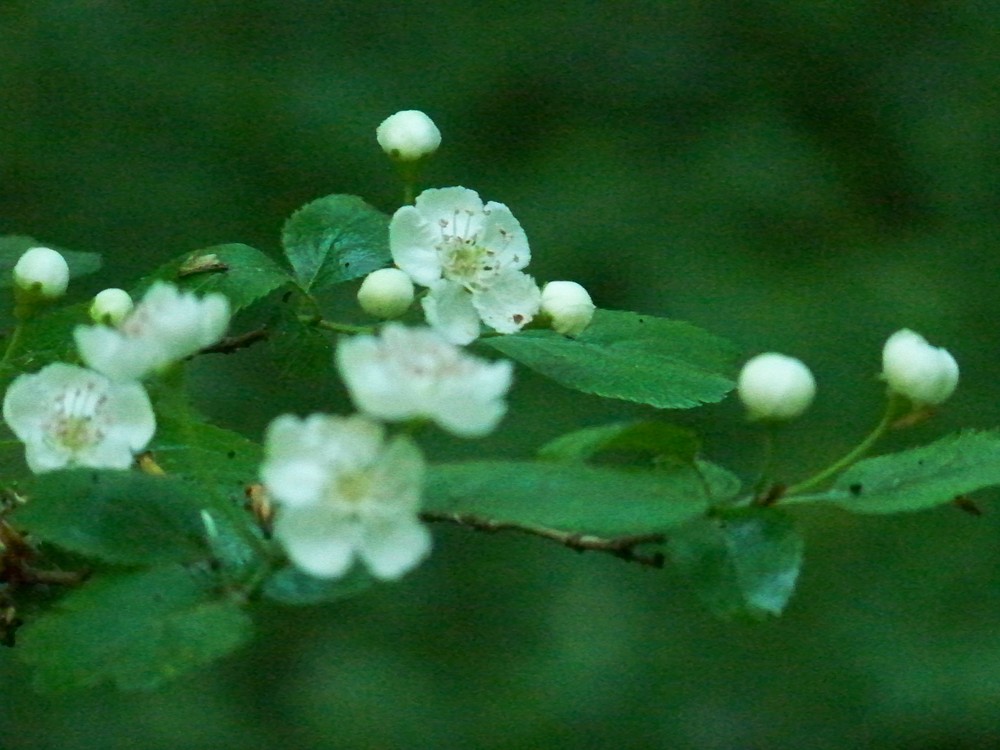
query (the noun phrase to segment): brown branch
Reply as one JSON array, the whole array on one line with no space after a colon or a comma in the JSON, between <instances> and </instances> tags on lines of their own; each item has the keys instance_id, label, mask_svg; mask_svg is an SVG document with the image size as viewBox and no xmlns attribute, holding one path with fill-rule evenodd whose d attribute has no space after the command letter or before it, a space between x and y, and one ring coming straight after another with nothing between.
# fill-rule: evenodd
<instances>
[{"instance_id":1,"label":"brown branch","mask_svg":"<svg viewBox=\"0 0 1000 750\"><path fill-rule=\"evenodd\" d=\"M662 544L665 540L664 534L645 534L608 538L572 532L566 532L544 527L524 525L513 522L504 522L470 514L450 513L422 512L419 517L426 522L446 522L483 532L513 531L544 538L580 552L595 551L607 553L626 561L632 562L651 567L662 568L665 560L662 552L649 554L637 552L635 548L640 545L649 544Z\"/></svg>"},{"instance_id":2,"label":"brown branch","mask_svg":"<svg viewBox=\"0 0 1000 750\"><path fill-rule=\"evenodd\" d=\"M217 343L199 350L196 354L207 354L214 353L229 354L252 345L269 337L270 331L267 325L263 325L258 328L239 335L226 337Z\"/></svg>"}]
</instances>

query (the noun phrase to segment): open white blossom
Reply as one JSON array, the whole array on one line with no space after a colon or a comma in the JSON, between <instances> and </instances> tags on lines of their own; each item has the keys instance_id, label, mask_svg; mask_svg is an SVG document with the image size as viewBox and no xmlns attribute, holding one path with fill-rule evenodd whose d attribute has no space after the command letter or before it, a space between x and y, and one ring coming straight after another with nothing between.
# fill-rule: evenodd
<instances>
[{"instance_id":1,"label":"open white blossom","mask_svg":"<svg viewBox=\"0 0 1000 750\"><path fill-rule=\"evenodd\" d=\"M8 387L3 404L3 418L14 433L25 445L27 465L36 473L68 467L82 467L124 469L132 464L134 454L144 449L155 433L155 417L145 389L137 382L115 382L92 370L61 363L47 365L37 373L21 375Z\"/></svg>"},{"instance_id":2,"label":"open white blossom","mask_svg":"<svg viewBox=\"0 0 1000 750\"><path fill-rule=\"evenodd\" d=\"M798 359L781 354L772 352L758 355L750 359L741 370L738 380L738 394L745 406L751 419L774 420L788 420L800 416L812 403L816 390L815 380L809 368Z\"/></svg>"},{"instance_id":3,"label":"open white blossom","mask_svg":"<svg viewBox=\"0 0 1000 750\"><path fill-rule=\"evenodd\" d=\"M104 325L76 327L74 336L81 357L85 364L115 380L138 380L219 341L228 325L230 315L228 299L220 293L210 293L199 299L195 294L178 290L173 284L157 282L152 285L138 305L114 328Z\"/></svg>"},{"instance_id":4,"label":"open white blossom","mask_svg":"<svg viewBox=\"0 0 1000 750\"><path fill-rule=\"evenodd\" d=\"M521 271L530 262L530 251L525 233L507 206L496 202L483 203L476 192L462 187L426 190L417 197L414 206L403 206L394 213L390 225L390 247L395 263L417 283L430 289L423 302L427 322L456 344L467 344L479 336L480 321L501 333L515 333L531 320L539 310L541 294L534 279Z\"/></svg>"},{"instance_id":5,"label":"open white blossom","mask_svg":"<svg viewBox=\"0 0 1000 750\"><path fill-rule=\"evenodd\" d=\"M21 289L36 291L43 298L52 299L60 297L66 292L70 276L68 264L62 254L55 250L47 247L32 247L22 254L13 268L14 283Z\"/></svg>"},{"instance_id":6,"label":"open white blossom","mask_svg":"<svg viewBox=\"0 0 1000 750\"><path fill-rule=\"evenodd\" d=\"M924 337L907 328L890 335L883 348L883 376L892 390L908 398L918 406L937 405L948 399L956 389L959 378L959 368L957 362L946 349L930 345Z\"/></svg>"},{"instance_id":7,"label":"open white blossom","mask_svg":"<svg viewBox=\"0 0 1000 750\"><path fill-rule=\"evenodd\" d=\"M337 365L355 406L362 412L384 421L399 421L422 418L431 420L447 431L463 437L480 437L492 431L506 411L504 397L510 387L513 365L508 361L490 362L468 354L429 328L409 328L397 323L389 323L383 329L380 336L359 335L340 341L336 354Z\"/></svg>"},{"instance_id":8,"label":"open white blossom","mask_svg":"<svg viewBox=\"0 0 1000 750\"><path fill-rule=\"evenodd\" d=\"M418 448L406 435L384 442L384 427L361 416L342 417L315 414L303 419L287 414L274 419L267 431L261 476L268 495L279 507L273 532L295 565L315 577L336 578L348 573L356 557L379 579L396 579L417 565L430 551L431 535L418 518L425 463Z\"/></svg>"},{"instance_id":9,"label":"open white blossom","mask_svg":"<svg viewBox=\"0 0 1000 750\"><path fill-rule=\"evenodd\" d=\"M404 110L389 116L376 128L376 137L379 144L389 156L400 161L414 161L434 153L441 143L441 133L431 118L420 110Z\"/></svg>"}]
</instances>

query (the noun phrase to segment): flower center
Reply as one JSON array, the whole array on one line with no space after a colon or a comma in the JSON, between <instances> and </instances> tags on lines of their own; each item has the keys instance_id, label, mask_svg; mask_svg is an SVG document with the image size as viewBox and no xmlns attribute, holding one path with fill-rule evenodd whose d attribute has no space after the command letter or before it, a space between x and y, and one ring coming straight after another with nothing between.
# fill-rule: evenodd
<instances>
[{"instance_id":1,"label":"flower center","mask_svg":"<svg viewBox=\"0 0 1000 750\"><path fill-rule=\"evenodd\" d=\"M51 420L45 428L48 439L72 453L77 453L98 443L103 437L103 432L97 422L98 413L107 399L106 395L98 392L93 382L82 386L61 391L52 402Z\"/></svg>"},{"instance_id":2,"label":"flower center","mask_svg":"<svg viewBox=\"0 0 1000 750\"><path fill-rule=\"evenodd\" d=\"M369 472L365 471L346 472L338 477L333 486L333 495L340 501L355 507L355 509L372 496L372 478Z\"/></svg>"}]
</instances>

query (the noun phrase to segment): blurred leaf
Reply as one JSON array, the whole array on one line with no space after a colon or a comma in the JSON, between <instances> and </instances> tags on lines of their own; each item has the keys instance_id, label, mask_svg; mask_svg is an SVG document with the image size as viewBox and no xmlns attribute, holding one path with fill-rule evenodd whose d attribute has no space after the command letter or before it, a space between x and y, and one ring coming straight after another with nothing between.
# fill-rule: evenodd
<instances>
[{"instance_id":1,"label":"blurred leaf","mask_svg":"<svg viewBox=\"0 0 1000 750\"><path fill-rule=\"evenodd\" d=\"M17 523L29 531L33 537L87 557L121 565L151 565L169 562L186 562L206 557L205 531L199 513L199 506L191 487L176 479L150 476L136 472L77 469L40 474L32 486L30 502L16 513Z\"/></svg>"},{"instance_id":2,"label":"blurred leaf","mask_svg":"<svg viewBox=\"0 0 1000 750\"><path fill-rule=\"evenodd\" d=\"M290 217L283 228L282 239L285 252L303 289L307 291L317 291L345 281L363 276L388 264L391 260L388 242L388 217L372 207L356 196L335 194L318 199L302 207Z\"/></svg>"},{"instance_id":3,"label":"blurred leaf","mask_svg":"<svg viewBox=\"0 0 1000 750\"><path fill-rule=\"evenodd\" d=\"M36 372L44 366L57 361L72 361L76 359L76 349L73 332L77 325L91 323L88 312L90 301L65 307L47 309L25 322L21 342L10 360L4 364L2 376L11 377L22 372Z\"/></svg>"},{"instance_id":4,"label":"blurred leaf","mask_svg":"<svg viewBox=\"0 0 1000 750\"><path fill-rule=\"evenodd\" d=\"M371 587L375 581L363 566L356 564L346 576L336 579L324 579L311 576L292 566L285 567L276 571L266 580L262 589L263 596L280 604L295 605L310 605L330 602L349 597L362 592Z\"/></svg>"},{"instance_id":5,"label":"blurred leaf","mask_svg":"<svg viewBox=\"0 0 1000 750\"><path fill-rule=\"evenodd\" d=\"M271 334L268 339L269 350L281 377L290 380L306 380L319 387L323 387L335 377L333 346L330 335L314 325L310 325L300 320L294 311L282 311L277 320L270 326Z\"/></svg>"},{"instance_id":6,"label":"blurred leaf","mask_svg":"<svg viewBox=\"0 0 1000 750\"><path fill-rule=\"evenodd\" d=\"M138 283L136 291L137 296L143 292L156 280L168 281L182 288L202 295L212 292L222 293L228 298L233 313L264 297L292 280L290 274L276 262L259 250L243 244L232 243L214 246L183 255L165 264Z\"/></svg>"},{"instance_id":7,"label":"blurred leaf","mask_svg":"<svg viewBox=\"0 0 1000 750\"><path fill-rule=\"evenodd\" d=\"M729 377L734 368L736 350L730 343L687 323L621 311L598 310L591 325L578 338L570 338L545 330L531 330L511 335L483 338L481 342L569 388L601 396L649 404L659 408L688 408L722 399L735 385Z\"/></svg>"},{"instance_id":8,"label":"blurred leaf","mask_svg":"<svg viewBox=\"0 0 1000 750\"><path fill-rule=\"evenodd\" d=\"M13 285L12 271L18 260L28 249L38 246L44 246L58 251L65 259L69 268L71 278L93 273L101 268L102 262L101 255L97 253L67 250L45 243L40 242L29 236L14 235L0 236L0 288L7 287Z\"/></svg>"},{"instance_id":9,"label":"blurred leaf","mask_svg":"<svg viewBox=\"0 0 1000 750\"><path fill-rule=\"evenodd\" d=\"M56 609L24 627L19 635L18 652L24 661L36 667L35 682L40 689L53 690L87 686L109 681L122 690L147 690L235 650L247 640L252 632L249 617L234 601L222 600L210 589L211 580L198 578L181 566L172 566L135 573L110 574L88 583L59 602Z\"/></svg>"},{"instance_id":10,"label":"blurred leaf","mask_svg":"<svg viewBox=\"0 0 1000 750\"><path fill-rule=\"evenodd\" d=\"M803 542L789 517L777 509L744 509L696 520L671 534L667 544L671 559L694 584L700 597L714 614L724 618L743 617L754 619L780 615L794 589L802 560Z\"/></svg>"},{"instance_id":11,"label":"blurred leaf","mask_svg":"<svg viewBox=\"0 0 1000 750\"><path fill-rule=\"evenodd\" d=\"M551 460L584 462L599 454L613 451L638 454L655 459L669 458L681 463L693 463L700 448L700 442L696 434L687 429L666 423L651 421L631 421L585 428L562 435L542 446L538 452L539 458Z\"/></svg>"},{"instance_id":12,"label":"blurred leaf","mask_svg":"<svg viewBox=\"0 0 1000 750\"><path fill-rule=\"evenodd\" d=\"M995 432L978 432L970 431L945 437L929 445L864 460L847 469L836 481L834 487L827 493L791 497L781 502L831 502L855 513L882 514L922 510L953 501L960 496L986 487L1000 485L1000 436Z\"/></svg>"},{"instance_id":13,"label":"blurred leaf","mask_svg":"<svg viewBox=\"0 0 1000 750\"><path fill-rule=\"evenodd\" d=\"M472 515L492 520L607 537L662 532L707 511L706 484L693 467L679 467L670 471L643 471L531 462L471 462L432 466L425 492L424 510L439 513Z\"/></svg>"}]
</instances>

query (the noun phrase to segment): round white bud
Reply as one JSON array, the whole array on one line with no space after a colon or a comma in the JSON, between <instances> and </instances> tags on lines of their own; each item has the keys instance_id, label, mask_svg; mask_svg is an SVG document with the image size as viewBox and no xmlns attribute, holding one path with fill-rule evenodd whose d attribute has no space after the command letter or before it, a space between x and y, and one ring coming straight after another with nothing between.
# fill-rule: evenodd
<instances>
[{"instance_id":1,"label":"round white bud","mask_svg":"<svg viewBox=\"0 0 1000 750\"><path fill-rule=\"evenodd\" d=\"M365 312L377 318L390 319L398 317L407 311L414 299L414 285L409 275L397 268L384 268L370 273L363 281L357 295L358 302Z\"/></svg>"},{"instance_id":2,"label":"round white bud","mask_svg":"<svg viewBox=\"0 0 1000 750\"><path fill-rule=\"evenodd\" d=\"M406 162L418 160L435 152L441 143L441 134L434 122L424 112L417 110L404 110L396 113L387 118L377 127L376 134L377 140L382 149L392 158Z\"/></svg>"},{"instance_id":3,"label":"round white bud","mask_svg":"<svg viewBox=\"0 0 1000 750\"><path fill-rule=\"evenodd\" d=\"M575 336L583 332L590 323L595 311L595 307L587 290L578 283L570 281L552 281L544 286L541 295L541 312L550 318L553 330L564 335Z\"/></svg>"},{"instance_id":4,"label":"round white bud","mask_svg":"<svg viewBox=\"0 0 1000 750\"><path fill-rule=\"evenodd\" d=\"M917 406L937 405L949 398L956 389L959 378L959 366L947 349L932 346L920 335L908 329L901 329L887 339L883 349L883 377L893 391L908 398Z\"/></svg>"},{"instance_id":5,"label":"round white bud","mask_svg":"<svg viewBox=\"0 0 1000 750\"><path fill-rule=\"evenodd\" d=\"M37 292L42 297L52 299L60 297L65 293L69 280L69 269L66 260L59 252L47 247L32 247L22 254L12 270L15 284L22 289Z\"/></svg>"},{"instance_id":6,"label":"round white bud","mask_svg":"<svg viewBox=\"0 0 1000 750\"><path fill-rule=\"evenodd\" d=\"M110 325L117 325L131 312L134 306L133 300L126 291L116 288L109 288L100 292L94 297L89 310L90 317L95 322Z\"/></svg>"},{"instance_id":7,"label":"round white bud","mask_svg":"<svg viewBox=\"0 0 1000 750\"><path fill-rule=\"evenodd\" d=\"M814 377L808 367L799 360L779 353L764 353L750 359L744 366L738 378L738 393L752 419L771 420L788 420L799 416L808 408L814 397L816 389Z\"/></svg>"}]
</instances>

